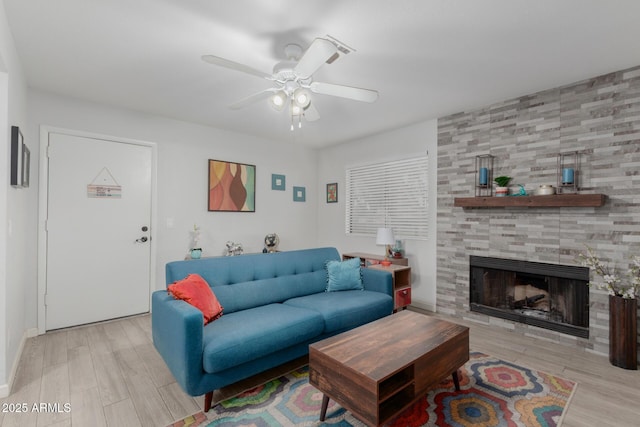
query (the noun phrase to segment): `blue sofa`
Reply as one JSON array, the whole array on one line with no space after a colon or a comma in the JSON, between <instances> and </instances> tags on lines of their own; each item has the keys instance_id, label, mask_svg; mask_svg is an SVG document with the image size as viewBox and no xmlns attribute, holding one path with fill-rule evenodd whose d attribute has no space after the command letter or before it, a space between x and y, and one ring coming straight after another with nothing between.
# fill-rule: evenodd
<instances>
[{"instance_id":1,"label":"blue sofa","mask_svg":"<svg viewBox=\"0 0 640 427\"><path fill-rule=\"evenodd\" d=\"M349 290L334 292L325 292L327 285L326 261L341 259L336 248L318 248L294 251L210 258L170 262L166 266L166 285L185 278L189 273L197 273L206 280L224 309L223 316L203 327L203 313L184 301L175 299L164 290L152 294L152 332L154 345L185 392L192 396L205 395L205 411L210 410L213 391L307 354L309 344L391 314L393 310L392 279L390 273L372 269L361 269L364 290Z\"/></svg>"}]
</instances>

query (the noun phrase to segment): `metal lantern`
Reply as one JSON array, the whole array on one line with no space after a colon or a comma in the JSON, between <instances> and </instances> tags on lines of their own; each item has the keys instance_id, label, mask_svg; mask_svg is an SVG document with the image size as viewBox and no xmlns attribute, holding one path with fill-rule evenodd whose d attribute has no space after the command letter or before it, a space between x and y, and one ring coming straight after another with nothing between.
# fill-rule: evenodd
<instances>
[{"instance_id":1,"label":"metal lantern","mask_svg":"<svg viewBox=\"0 0 640 427\"><path fill-rule=\"evenodd\" d=\"M474 184L476 197L484 197L492 195L493 169L493 164L494 156L487 154L485 155L479 155L475 157L475 179Z\"/></svg>"},{"instance_id":2,"label":"metal lantern","mask_svg":"<svg viewBox=\"0 0 640 427\"><path fill-rule=\"evenodd\" d=\"M580 176L579 153L577 150L572 152L562 153L558 154L557 167L557 193L563 193L567 194L572 193L577 193L579 189L578 181Z\"/></svg>"}]
</instances>

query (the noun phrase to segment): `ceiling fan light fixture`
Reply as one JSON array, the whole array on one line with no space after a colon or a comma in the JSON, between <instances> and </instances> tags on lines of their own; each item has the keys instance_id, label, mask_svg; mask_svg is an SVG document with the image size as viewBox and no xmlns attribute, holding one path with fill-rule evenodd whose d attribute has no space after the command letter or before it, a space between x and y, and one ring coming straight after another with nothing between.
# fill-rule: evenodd
<instances>
[{"instance_id":1,"label":"ceiling fan light fixture","mask_svg":"<svg viewBox=\"0 0 640 427\"><path fill-rule=\"evenodd\" d=\"M297 103L292 102L291 107L291 115L294 116L298 116L302 114L303 112L303 108L296 104Z\"/></svg>"},{"instance_id":2,"label":"ceiling fan light fixture","mask_svg":"<svg viewBox=\"0 0 640 427\"><path fill-rule=\"evenodd\" d=\"M309 92L305 89L300 87L296 89L293 93L293 99L296 104L303 109L307 107L310 104L310 100L311 101Z\"/></svg>"},{"instance_id":3,"label":"ceiling fan light fixture","mask_svg":"<svg viewBox=\"0 0 640 427\"><path fill-rule=\"evenodd\" d=\"M285 92L283 91L277 91L270 99L270 105L277 111L282 111L285 105L286 99L287 101L287 96Z\"/></svg>"},{"instance_id":4,"label":"ceiling fan light fixture","mask_svg":"<svg viewBox=\"0 0 640 427\"><path fill-rule=\"evenodd\" d=\"M324 65L333 63L341 57L355 50L331 36L315 38L303 53L302 46L295 44L288 44L284 48L287 59L274 65L272 74L264 73L250 66L212 55L202 55L202 60L211 64L258 77L272 82L274 86L244 98L230 105L231 109L236 110L257 102L267 100L273 109L280 112L288 107L292 131L295 127L294 120L298 119L298 128L302 128L302 115L308 123L319 120L320 116L316 108L315 101L315 94L326 95L370 103L375 102L378 97L378 92L374 90L335 84L314 81L313 74ZM311 92L314 96L314 103L311 102Z\"/></svg>"}]
</instances>

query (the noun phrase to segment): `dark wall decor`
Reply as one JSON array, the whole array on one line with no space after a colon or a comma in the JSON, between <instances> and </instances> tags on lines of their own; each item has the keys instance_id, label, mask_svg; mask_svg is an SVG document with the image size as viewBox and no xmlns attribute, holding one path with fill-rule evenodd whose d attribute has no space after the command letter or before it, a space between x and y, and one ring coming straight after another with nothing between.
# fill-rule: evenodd
<instances>
[{"instance_id":1,"label":"dark wall decor","mask_svg":"<svg viewBox=\"0 0 640 427\"><path fill-rule=\"evenodd\" d=\"M28 188L29 178L29 152L24 143L24 138L18 126L11 126L11 161L10 182L11 186L18 188L23 187L23 182L26 176L26 184ZM27 153L26 166L26 175L23 168L25 167L25 148Z\"/></svg>"}]
</instances>

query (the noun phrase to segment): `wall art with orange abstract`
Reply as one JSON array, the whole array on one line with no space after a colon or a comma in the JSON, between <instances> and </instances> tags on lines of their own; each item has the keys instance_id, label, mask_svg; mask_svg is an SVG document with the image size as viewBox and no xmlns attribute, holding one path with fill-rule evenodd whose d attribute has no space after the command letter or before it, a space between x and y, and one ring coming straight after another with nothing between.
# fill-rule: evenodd
<instances>
[{"instance_id":1,"label":"wall art with orange abstract","mask_svg":"<svg viewBox=\"0 0 640 427\"><path fill-rule=\"evenodd\" d=\"M255 212L255 191L256 169L256 165L250 165L209 159L209 168L208 203L208 211L254 212Z\"/></svg>"}]
</instances>

